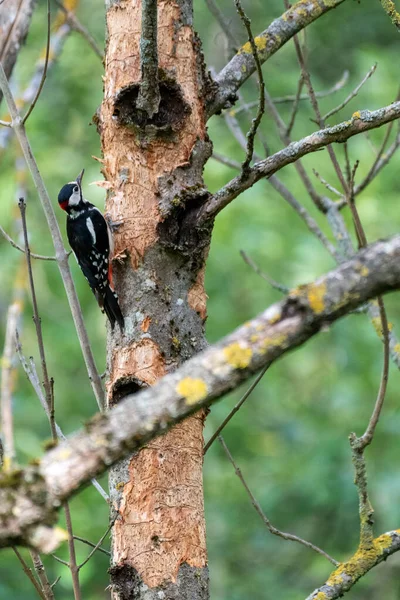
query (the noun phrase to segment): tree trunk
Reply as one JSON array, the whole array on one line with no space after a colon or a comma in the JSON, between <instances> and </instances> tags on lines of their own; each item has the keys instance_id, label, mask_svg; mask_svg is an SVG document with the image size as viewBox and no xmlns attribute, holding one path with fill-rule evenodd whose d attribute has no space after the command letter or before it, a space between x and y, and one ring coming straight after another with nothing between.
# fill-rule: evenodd
<instances>
[{"instance_id":1,"label":"tree trunk","mask_svg":"<svg viewBox=\"0 0 400 600\"><path fill-rule=\"evenodd\" d=\"M206 298L204 290L204 266L210 239L210 227L199 233L183 226L183 216L200 205L206 193L203 187L202 169L212 150L206 134L204 105L207 91L199 42L192 29L192 0L158 1L158 46L161 101L158 112L150 119L136 104L141 76L140 47L141 0L110 0L107 9L107 43L103 102L98 121L104 160L103 171L108 187L107 212L115 226L114 278L125 319L125 333L108 332L108 398L110 408L124 395L149 385L205 347L204 326L206 315ZM200 600L208 597L208 586L202 480L204 411L181 423L164 436L153 441L139 453L120 463L110 474L110 495L118 517L113 528L111 579L113 598L119 600L131 598L148 600L162 598Z\"/></svg>"}]
</instances>

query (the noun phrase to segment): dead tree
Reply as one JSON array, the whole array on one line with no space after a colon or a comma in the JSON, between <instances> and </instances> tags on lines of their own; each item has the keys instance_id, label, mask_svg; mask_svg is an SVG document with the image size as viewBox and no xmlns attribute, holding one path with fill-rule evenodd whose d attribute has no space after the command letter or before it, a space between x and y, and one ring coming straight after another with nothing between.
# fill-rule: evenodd
<instances>
[{"instance_id":1,"label":"dead tree","mask_svg":"<svg viewBox=\"0 0 400 600\"><path fill-rule=\"evenodd\" d=\"M400 118L400 101L374 111L357 111L351 118L333 127L326 127L327 115L321 115L300 45L295 41L301 73L297 102L305 85L320 129L295 143L264 88L261 65L297 33L345 0L301 0L256 36L238 0L234 1L246 30L246 40L215 79L207 71L192 20L193 0L108 0L107 5L107 37L103 102L95 120L101 138L103 186L107 191L107 217L114 232L114 263L115 281L126 323L124 333L117 328L107 333L108 378L106 389L109 412L95 417L84 430L46 454L40 464L17 472L11 482L0 478L0 547L22 544L49 552L59 540L53 527L60 504L110 467L112 522L111 588L114 600L167 598L198 600L208 599L208 578L202 484L203 428L207 405L256 372L267 367L282 354L306 341L323 327L378 296L378 304L367 307L371 315L379 320L385 355L381 389L365 435L351 440L360 498L361 546L350 560L340 565L315 546L273 528L243 481L253 503L272 533L300 542L323 554L337 566L329 580L309 597L321 600L339 597L365 573L400 548L399 531L373 537L371 509L367 495L363 451L372 440L384 399L389 350L396 346L393 332L389 330L381 294L400 288L399 236L366 248L367 243L354 200L368 181L355 185L356 165L342 172L332 145ZM204 334L206 311L204 272L214 221L218 213L246 189L265 177L283 195L338 263L338 268L312 284L290 291L285 299L208 350ZM235 114L226 117L245 153L237 175L215 194L209 193L201 176L213 149L206 130L207 118L235 104L241 85L257 72L260 95L247 139L234 122ZM79 335L85 361L98 404L102 409L102 393L56 221L3 70L0 82L12 119L1 123L15 131L36 184L53 237L56 255ZM335 201L315 192L299 159L326 146L342 187ZM328 216L336 244L329 241L312 218L274 174L289 163L294 163L317 210ZM284 148L265 158L254 154L255 137L266 107L273 114ZM340 212L345 206L351 210L361 252L355 254ZM372 180L400 145L398 135L387 153L379 155L368 177ZM78 566L71 560L75 599L79 598ZM237 473L237 468L227 446L220 440ZM51 389L46 407L51 422ZM52 420L54 437L62 437Z\"/></svg>"}]
</instances>

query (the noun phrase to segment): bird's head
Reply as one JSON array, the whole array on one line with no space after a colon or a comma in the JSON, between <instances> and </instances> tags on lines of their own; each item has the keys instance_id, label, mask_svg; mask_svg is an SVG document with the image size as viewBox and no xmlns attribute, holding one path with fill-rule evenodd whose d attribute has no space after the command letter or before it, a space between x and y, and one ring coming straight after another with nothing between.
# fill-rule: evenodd
<instances>
[{"instance_id":1,"label":"bird's head","mask_svg":"<svg viewBox=\"0 0 400 600\"><path fill-rule=\"evenodd\" d=\"M84 168L77 177L75 181L68 183L62 187L59 193L58 198L58 202L61 208L67 212L77 207L80 203L84 201L82 193L82 188L81 184L84 172Z\"/></svg>"}]
</instances>

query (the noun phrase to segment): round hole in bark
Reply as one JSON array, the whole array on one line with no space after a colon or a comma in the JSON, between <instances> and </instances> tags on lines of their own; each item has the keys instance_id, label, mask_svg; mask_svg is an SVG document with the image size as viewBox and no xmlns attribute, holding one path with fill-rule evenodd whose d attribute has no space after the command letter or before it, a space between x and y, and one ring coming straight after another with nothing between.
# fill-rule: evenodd
<instances>
[{"instance_id":1,"label":"round hole in bark","mask_svg":"<svg viewBox=\"0 0 400 600\"><path fill-rule=\"evenodd\" d=\"M112 401L109 403L113 405L118 402L123 398L129 395L135 394L140 391L147 386L140 381L136 379L128 377L123 377L118 380L115 384L112 391Z\"/></svg>"},{"instance_id":2,"label":"round hole in bark","mask_svg":"<svg viewBox=\"0 0 400 600\"><path fill-rule=\"evenodd\" d=\"M143 129L149 127L160 133L172 131L179 129L187 116L191 111L190 107L184 99L180 86L173 79L166 79L164 74L164 78L160 82L160 102L158 112L149 118L145 111L137 107L137 101L139 93L140 84L136 84L125 87L117 94L114 106L113 116L121 125Z\"/></svg>"}]
</instances>

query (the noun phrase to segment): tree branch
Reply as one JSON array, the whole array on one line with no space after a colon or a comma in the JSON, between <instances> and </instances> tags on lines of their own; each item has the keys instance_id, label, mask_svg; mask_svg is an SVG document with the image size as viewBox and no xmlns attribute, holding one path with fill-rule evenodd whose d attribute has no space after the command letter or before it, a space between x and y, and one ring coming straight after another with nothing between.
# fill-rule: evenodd
<instances>
[{"instance_id":1,"label":"tree branch","mask_svg":"<svg viewBox=\"0 0 400 600\"><path fill-rule=\"evenodd\" d=\"M260 63L263 63L275 53L289 40L297 33L324 14L341 4L345 0L300 0L280 17L271 23L269 27L259 35L255 39L259 54ZM249 41L241 47L237 53L218 75L215 81L219 89L206 109L208 118L236 101L236 92L241 86L256 70L256 66Z\"/></svg>"},{"instance_id":2,"label":"tree branch","mask_svg":"<svg viewBox=\"0 0 400 600\"><path fill-rule=\"evenodd\" d=\"M55 522L59 506L96 476L104 472L113 464L131 452L139 449L151 439L163 433L171 426L202 407L210 404L288 351L302 344L323 328L371 298L400 287L400 234L388 240L378 242L356 254L352 259L310 284L296 288L284 299L213 346L188 361L175 372L164 377L153 387L127 397L107 414L98 414L87 423L84 429L45 454L39 466L30 466L23 470L0 476L0 547L21 544L29 544L42 551L51 551L60 538L60 532L49 527Z\"/></svg>"},{"instance_id":3,"label":"tree branch","mask_svg":"<svg viewBox=\"0 0 400 600\"><path fill-rule=\"evenodd\" d=\"M142 0L142 28L140 42L141 81L139 95L137 101L137 107L145 111L150 119L158 112L160 101L160 96L158 72L157 22L157 0Z\"/></svg>"},{"instance_id":4,"label":"tree branch","mask_svg":"<svg viewBox=\"0 0 400 600\"><path fill-rule=\"evenodd\" d=\"M324 585L314 591L306 600L333 600L342 597L356 582L373 568L394 553L400 550L400 530L396 530L384 534L374 539L369 549L364 551L359 548L357 552L347 561L340 564L338 568L334 570Z\"/></svg>"},{"instance_id":5,"label":"tree branch","mask_svg":"<svg viewBox=\"0 0 400 600\"><path fill-rule=\"evenodd\" d=\"M375 111L364 110L355 112L350 120L345 121L334 126L317 131L297 142L293 142L285 148L263 160L256 163L248 172L246 180L239 175L233 179L209 199L198 214L198 223L202 224L206 221L213 218L227 205L245 190L249 188L262 178L270 176L283 167L296 161L303 156L316 151L330 144L343 142L355 135L373 129L400 118L400 100Z\"/></svg>"}]
</instances>

